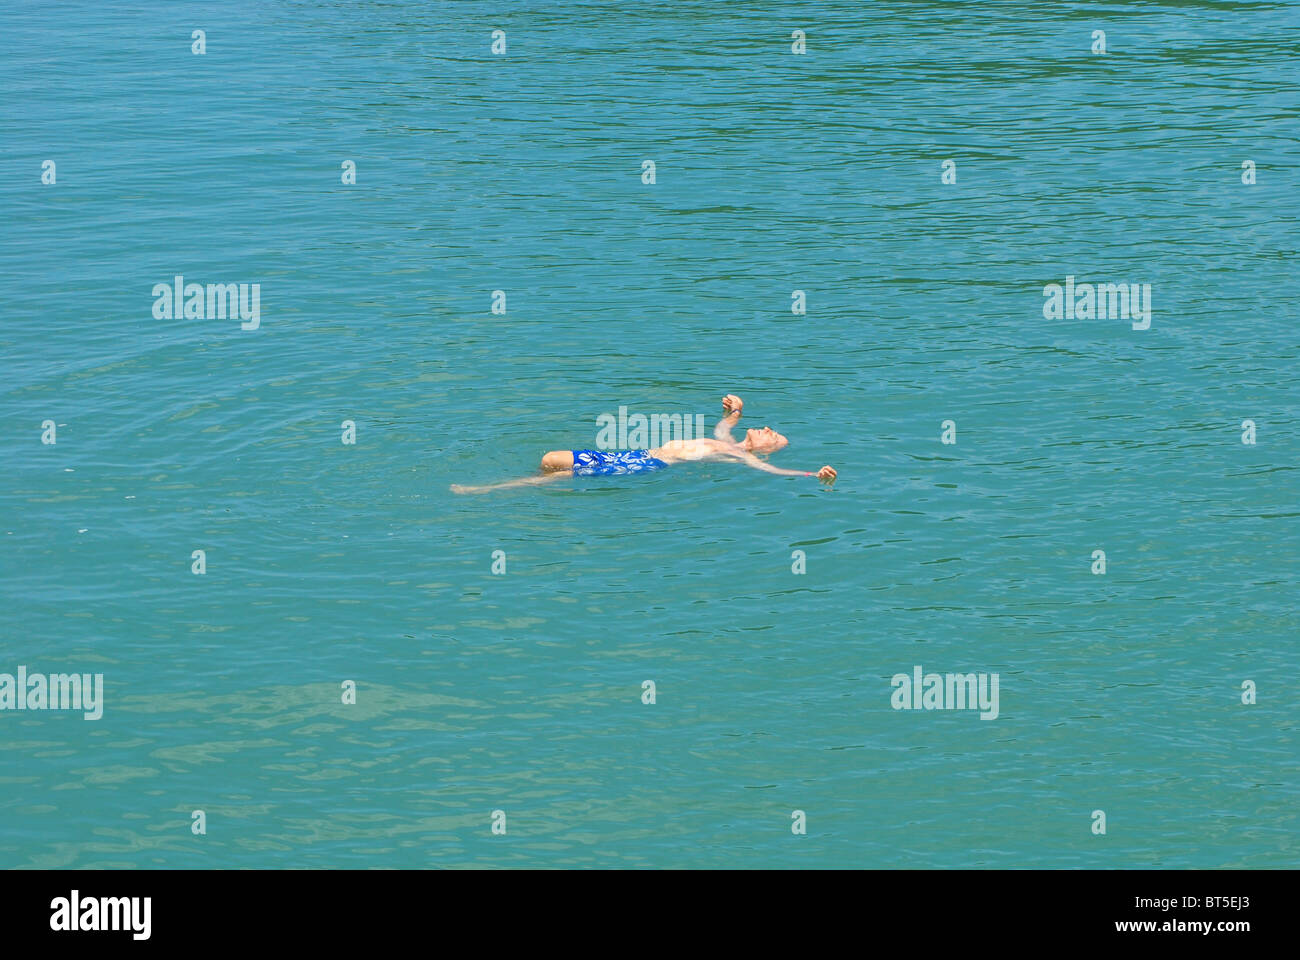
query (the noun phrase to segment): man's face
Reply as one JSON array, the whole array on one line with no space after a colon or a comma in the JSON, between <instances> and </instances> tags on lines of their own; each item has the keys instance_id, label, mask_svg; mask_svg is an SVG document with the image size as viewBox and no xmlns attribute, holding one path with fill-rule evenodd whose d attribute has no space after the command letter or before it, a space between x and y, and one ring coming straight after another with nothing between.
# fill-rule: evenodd
<instances>
[{"instance_id":1,"label":"man's face","mask_svg":"<svg viewBox=\"0 0 1300 960\"><path fill-rule=\"evenodd\" d=\"M788 438L766 426L760 429L749 429L746 434L746 445L751 452L758 453L771 453L779 450L788 445Z\"/></svg>"}]
</instances>

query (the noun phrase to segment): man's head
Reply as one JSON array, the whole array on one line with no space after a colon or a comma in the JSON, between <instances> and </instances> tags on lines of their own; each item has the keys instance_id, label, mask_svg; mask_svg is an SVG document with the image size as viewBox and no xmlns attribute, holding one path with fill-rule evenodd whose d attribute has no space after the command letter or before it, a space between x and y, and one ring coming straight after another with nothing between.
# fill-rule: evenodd
<instances>
[{"instance_id":1,"label":"man's head","mask_svg":"<svg viewBox=\"0 0 1300 960\"><path fill-rule=\"evenodd\" d=\"M777 451L788 445L789 439L766 426L760 429L750 429L745 433L744 448L755 454L769 454Z\"/></svg>"}]
</instances>

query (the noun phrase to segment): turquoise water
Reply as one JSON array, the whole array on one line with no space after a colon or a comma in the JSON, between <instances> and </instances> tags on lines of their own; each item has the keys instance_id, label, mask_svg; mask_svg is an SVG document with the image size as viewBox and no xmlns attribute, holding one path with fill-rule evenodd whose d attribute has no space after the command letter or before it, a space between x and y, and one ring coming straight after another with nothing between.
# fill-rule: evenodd
<instances>
[{"instance_id":1,"label":"turquoise water","mask_svg":"<svg viewBox=\"0 0 1300 960\"><path fill-rule=\"evenodd\" d=\"M104 715L0 712L0 867L1295 867L1300 856L1297 774L1297 296L1297 7L1271 3L472 4L376 3L18 4L0 11L4 149L0 430L0 670L103 673ZM458 498L447 488L530 474L546 449L592 446L601 413L717 413L726 392L745 397L747 426L771 425L792 438L775 465L840 471L834 488L717 463ZM1000 715L891 709L891 677L913 670L999 674ZM1044 319L1044 286L1066 279L1151 284L1151 329L1120 319ZM197 283L260 283L260 320L154 318L152 288L180 274Z\"/></svg>"}]
</instances>

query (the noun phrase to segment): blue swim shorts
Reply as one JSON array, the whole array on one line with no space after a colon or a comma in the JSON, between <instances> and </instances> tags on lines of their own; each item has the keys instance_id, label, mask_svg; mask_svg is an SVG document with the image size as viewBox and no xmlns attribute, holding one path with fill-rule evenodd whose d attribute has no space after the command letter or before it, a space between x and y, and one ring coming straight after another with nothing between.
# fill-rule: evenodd
<instances>
[{"instance_id":1,"label":"blue swim shorts","mask_svg":"<svg viewBox=\"0 0 1300 960\"><path fill-rule=\"evenodd\" d=\"M582 450L575 450L571 452L574 460L573 472L575 476L601 476L640 473L656 470L668 466L665 462L651 456L647 450L616 451Z\"/></svg>"}]
</instances>

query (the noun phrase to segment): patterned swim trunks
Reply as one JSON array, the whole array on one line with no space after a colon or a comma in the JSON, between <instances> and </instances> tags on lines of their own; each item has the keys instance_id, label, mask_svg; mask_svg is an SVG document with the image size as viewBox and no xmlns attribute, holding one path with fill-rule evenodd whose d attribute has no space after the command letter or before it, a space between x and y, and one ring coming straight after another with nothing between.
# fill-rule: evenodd
<instances>
[{"instance_id":1,"label":"patterned swim trunks","mask_svg":"<svg viewBox=\"0 0 1300 960\"><path fill-rule=\"evenodd\" d=\"M666 462L650 456L648 450L615 451L575 450L571 452L574 460L573 472L575 476L599 476L629 474L647 472L667 467Z\"/></svg>"}]
</instances>

